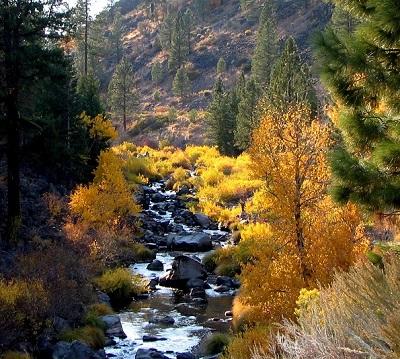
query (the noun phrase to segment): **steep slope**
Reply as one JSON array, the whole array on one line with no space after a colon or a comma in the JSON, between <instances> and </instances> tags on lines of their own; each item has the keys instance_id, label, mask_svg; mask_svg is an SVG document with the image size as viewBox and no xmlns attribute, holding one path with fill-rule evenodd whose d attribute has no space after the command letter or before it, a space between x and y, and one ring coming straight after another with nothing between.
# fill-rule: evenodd
<instances>
[{"instance_id":1,"label":"steep slope","mask_svg":"<svg viewBox=\"0 0 400 359\"><path fill-rule=\"evenodd\" d=\"M155 9L154 16L149 17L149 6L154 3L148 0L135 3L134 8L124 14L124 46L135 71L140 95L140 106L136 118L130 125L130 135L124 136L141 143L157 144L161 140L181 146L187 143L202 143L206 141L204 118L202 111L206 109L211 97L211 90L216 78L216 66L219 58L223 57L227 65L224 81L226 87L232 86L240 72L248 74L251 69L251 57L254 50L261 1L252 1L243 12L239 0L213 1L204 19L195 21L191 32L192 48L186 66L191 83L191 94L181 101L175 97L172 90L173 73L167 73L168 53L159 46L158 35L164 15ZM326 25L331 15L330 7L318 0L276 0L279 36L283 40L288 36L294 36L303 52L304 57L310 59L310 40L313 33ZM161 83L157 84L151 80L151 67L156 62L161 63L166 74ZM177 6L184 9L194 6L193 0L181 0Z\"/></svg>"}]
</instances>

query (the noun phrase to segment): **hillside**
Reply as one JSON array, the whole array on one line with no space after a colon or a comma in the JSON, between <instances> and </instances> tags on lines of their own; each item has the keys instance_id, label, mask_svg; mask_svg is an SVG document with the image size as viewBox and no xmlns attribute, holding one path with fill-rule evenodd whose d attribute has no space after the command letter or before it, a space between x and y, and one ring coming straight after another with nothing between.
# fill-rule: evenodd
<instances>
[{"instance_id":1,"label":"hillside","mask_svg":"<svg viewBox=\"0 0 400 359\"><path fill-rule=\"evenodd\" d=\"M149 16L149 2L138 2L127 7L121 2L123 12L123 41L125 52L134 69L140 96L140 103L136 119L130 123L129 138L139 143L157 144L161 139L179 146L189 143L200 144L206 142L205 127L203 119L205 110L210 101L212 88L216 78L216 66L220 57L224 58L228 67L223 80L226 87L231 87L241 72L248 74L251 69L251 59L255 44L261 2L254 1L243 11L238 0L227 0L220 4L211 4L204 19L194 18L191 34L191 51L188 57L186 66L191 83L191 94L181 101L173 95L172 84L174 74L168 73L168 53L161 48L158 38L164 15L156 6L154 16ZM313 33L325 26L331 15L330 6L318 0L279 0L276 4L279 37L282 41L289 36L293 36L301 49L304 57L310 61L310 44ZM165 75L161 82L157 84L152 81L151 70L152 65L157 62L162 65ZM195 6L191 0L186 0L179 3L178 8L183 9ZM112 73L113 65L107 70Z\"/></svg>"}]
</instances>

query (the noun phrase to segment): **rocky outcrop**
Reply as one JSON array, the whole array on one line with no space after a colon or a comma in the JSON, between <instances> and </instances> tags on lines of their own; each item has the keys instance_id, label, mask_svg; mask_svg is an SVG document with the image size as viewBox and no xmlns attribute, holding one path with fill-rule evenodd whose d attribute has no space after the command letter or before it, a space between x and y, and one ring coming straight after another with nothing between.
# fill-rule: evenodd
<instances>
[{"instance_id":1,"label":"rocky outcrop","mask_svg":"<svg viewBox=\"0 0 400 359\"><path fill-rule=\"evenodd\" d=\"M207 278L207 274L202 263L198 260L188 256L180 255L175 258L172 264L172 268L170 272L165 276L160 278L159 283L162 286L182 289L186 289L188 281L199 279L203 280Z\"/></svg>"},{"instance_id":2,"label":"rocky outcrop","mask_svg":"<svg viewBox=\"0 0 400 359\"><path fill-rule=\"evenodd\" d=\"M173 250L195 252L205 252L213 249L212 241L210 235L202 232L197 233L173 234L168 235L167 241L167 245L169 249Z\"/></svg>"}]
</instances>

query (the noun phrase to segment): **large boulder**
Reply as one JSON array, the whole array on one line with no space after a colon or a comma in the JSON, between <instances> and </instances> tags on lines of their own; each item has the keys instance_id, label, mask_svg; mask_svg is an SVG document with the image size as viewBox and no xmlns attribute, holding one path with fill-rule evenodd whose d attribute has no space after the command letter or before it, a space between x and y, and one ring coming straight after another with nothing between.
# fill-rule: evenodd
<instances>
[{"instance_id":1,"label":"large boulder","mask_svg":"<svg viewBox=\"0 0 400 359\"><path fill-rule=\"evenodd\" d=\"M209 229L212 223L208 216L205 215L201 213L197 213L194 215L196 221L201 227L205 229Z\"/></svg>"},{"instance_id":2,"label":"large boulder","mask_svg":"<svg viewBox=\"0 0 400 359\"><path fill-rule=\"evenodd\" d=\"M159 260L156 259L152 261L147 267L148 270L157 271L162 271L164 270L164 266L162 262Z\"/></svg>"},{"instance_id":3,"label":"large boulder","mask_svg":"<svg viewBox=\"0 0 400 359\"><path fill-rule=\"evenodd\" d=\"M167 245L169 249L173 250L195 252L204 252L212 250L213 246L212 245L212 241L210 235L202 232L197 233L177 234L172 234L168 235L167 241Z\"/></svg>"},{"instance_id":4,"label":"large boulder","mask_svg":"<svg viewBox=\"0 0 400 359\"><path fill-rule=\"evenodd\" d=\"M126 337L126 335L123 330L120 318L118 315L105 315L107 316L102 316L101 319L105 326L105 334L109 337L127 338Z\"/></svg>"},{"instance_id":5,"label":"large boulder","mask_svg":"<svg viewBox=\"0 0 400 359\"><path fill-rule=\"evenodd\" d=\"M159 283L162 286L183 289L187 289L187 283L196 279L200 279L203 280L207 278L207 273L204 267L200 261L194 258L184 255L180 255L175 258L172 264L172 268L169 273L164 276L160 278Z\"/></svg>"},{"instance_id":6,"label":"large boulder","mask_svg":"<svg viewBox=\"0 0 400 359\"><path fill-rule=\"evenodd\" d=\"M104 351L94 352L90 347L85 344L78 341L75 341L71 343L65 342L58 342L55 346L52 355L52 359L105 359L106 357Z\"/></svg>"},{"instance_id":7,"label":"large boulder","mask_svg":"<svg viewBox=\"0 0 400 359\"><path fill-rule=\"evenodd\" d=\"M162 353L153 348L149 349L143 349L141 348L136 352L135 359L170 359Z\"/></svg>"}]
</instances>

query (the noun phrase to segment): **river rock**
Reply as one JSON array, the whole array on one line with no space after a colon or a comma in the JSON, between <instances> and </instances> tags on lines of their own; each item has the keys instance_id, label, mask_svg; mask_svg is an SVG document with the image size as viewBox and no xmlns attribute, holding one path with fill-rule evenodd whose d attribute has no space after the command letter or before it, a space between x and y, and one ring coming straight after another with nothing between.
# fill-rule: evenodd
<instances>
[{"instance_id":1,"label":"river rock","mask_svg":"<svg viewBox=\"0 0 400 359\"><path fill-rule=\"evenodd\" d=\"M164 270L164 266L162 262L159 260L156 259L152 261L147 267L148 270L158 271L162 271Z\"/></svg>"},{"instance_id":2,"label":"river rock","mask_svg":"<svg viewBox=\"0 0 400 359\"><path fill-rule=\"evenodd\" d=\"M155 203L163 202L165 199L165 198L162 194L158 193L156 193L151 196L151 200Z\"/></svg>"},{"instance_id":3,"label":"river rock","mask_svg":"<svg viewBox=\"0 0 400 359\"><path fill-rule=\"evenodd\" d=\"M205 281L199 278L191 278L193 279L189 279L186 285L188 289L189 288L204 288L205 286Z\"/></svg>"},{"instance_id":4,"label":"river rock","mask_svg":"<svg viewBox=\"0 0 400 359\"><path fill-rule=\"evenodd\" d=\"M111 306L111 300L109 296L106 293L99 291L97 292L97 296L99 303L105 304Z\"/></svg>"},{"instance_id":5,"label":"river rock","mask_svg":"<svg viewBox=\"0 0 400 359\"><path fill-rule=\"evenodd\" d=\"M160 278L159 283L162 286L183 289L187 289L187 282L192 279L206 279L207 274L201 262L195 259L185 255L180 255L175 258L172 264L172 268L167 275Z\"/></svg>"},{"instance_id":6,"label":"river rock","mask_svg":"<svg viewBox=\"0 0 400 359\"><path fill-rule=\"evenodd\" d=\"M204 252L208 251L212 249L212 243L211 238L208 234L201 232L197 233L179 234L169 234L167 238L167 246L172 250L186 251L199 252Z\"/></svg>"},{"instance_id":7,"label":"river rock","mask_svg":"<svg viewBox=\"0 0 400 359\"><path fill-rule=\"evenodd\" d=\"M201 213L196 213L194 216L196 221L201 227L205 229L209 229L211 225L211 221L208 216L205 215Z\"/></svg>"},{"instance_id":8,"label":"river rock","mask_svg":"<svg viewBox=\"0 0 400 359\"><path fill-rule=\"evenodd\" d=\"M193 288L192 290L191 288L190 295L189 293L191 299L201 298L202 299L206 299L206 293L205 289L201 288Z\"/></svg>"},{"instance_id":9,"label":"river rock","mask_svg":"<svg viewBox=\"0 0 400 359\"><path fill-rule=\"evenodd\" d=\"M215 292L220 293L224 293L229 292L231 288L227 286L223 285L221 285L214 289Z\"/></svg>"},{"instance_id":10,"label":"river rock","mask_svg":"<svg viewBox=\"0 0 400 359\"><path fill-rule=\"evenodd\" d=\"M105 359L106 357L104 351L94 352L90 347L85 344L78 341L75 341L71 343L65 342L58 342L54 347L52 355L52 359Z\"/></svg>"},{"instance_id":11,"label":"river rock","mask_svg":"<svg viewBox=\"0 0 400 359\"><path fill-rule=\"evenodd\" d=\"M120 318L118 315L105 315L107 316L102 316L101 319L105 325L106 331L105 329L105 334L109 337L126 338L126 335L123 330Z\"/></svg>"},{"instance_id":12,"label":"river rock","mask_svg":"<svg viewBox=\"0 0 400 359\"><path fill-rule=\"evenodd\" d=\"M150 279L148 286L150 290L156 290L157 288L158 283L159 285L159 279L157 278L154 278Z\"/></svg>"},{"instance_id":13,"label":"river rock","mask_svg":"<svg viewBox=\"0 0 400 359\"><path fill-rule=\"evenodd\" d=\"M157 350L152 348L150 349L145 349L141 348L136 352L135 359L167 359L169 358L162 353Z\"/></svg>"},{"instance_id":14,"label":"river rock","mask_svg":"<svg viewBox=\"0 0 400 359\"><path fill-rule=\"evenodd\" d=\"M168 339L165 338L158 337L156 336L148 335L144 335L143 338L143 342L149 342L164 341Z\"/></svg>"},{"instance_id":15,"label":"river rock","mask_svg":"<svg viewBox=\"0 0 400 359\"><path fill-rule=\"evenodd\" d=\"M176 359L195 359L195 356L191 353L179 353L176 355Z\"/></svg>"},{"instance_id":16,"label":"river rock","mask_svg":"<svg viewBox=\"0 0 400 359\"><path fill-rule=\"evenodd\" d=\"M174 325L175 321L175 319L170 316L164 316L166 317L156 318L152 318L149 322L149 323L154 324L170 325Z\"/></svg>"}]
</instances>

